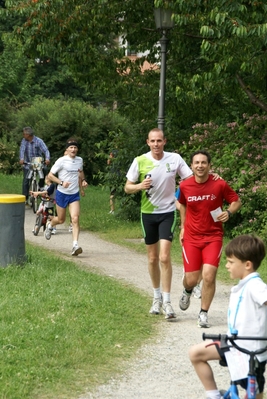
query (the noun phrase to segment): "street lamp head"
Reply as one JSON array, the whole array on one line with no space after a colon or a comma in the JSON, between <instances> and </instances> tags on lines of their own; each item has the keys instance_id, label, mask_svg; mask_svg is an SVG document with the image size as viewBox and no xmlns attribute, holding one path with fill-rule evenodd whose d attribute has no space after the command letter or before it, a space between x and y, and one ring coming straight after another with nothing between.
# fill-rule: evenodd
<instances>
[{"instance_id":1,"label":"street lamp head","mask_svg":"<svg viewBox=\"0 0 267 399\"><path fill-rule=\"evenodd\" d=\"M172 19L172 14L173 14L172 10L163 8L154 8L154 15L155 19L156 27L158 30L168 30L173 28L174 23Z\"/></svg>"}]
</instances>

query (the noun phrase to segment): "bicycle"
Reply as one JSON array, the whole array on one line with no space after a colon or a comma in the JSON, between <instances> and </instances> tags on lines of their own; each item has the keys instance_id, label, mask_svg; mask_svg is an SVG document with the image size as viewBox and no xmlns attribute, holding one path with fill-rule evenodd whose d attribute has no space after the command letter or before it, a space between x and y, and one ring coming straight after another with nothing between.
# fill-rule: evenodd
<instances>
[{"instance_id":1,"label":"bicycle","mask_svg":"<svg viewBox=\"0 0 267 399\"><path fill-rule=\"evenodd\" d=\"M39 191L39 181L40 179L44 179L44 174L43 169L44 165L42 157L35 157L33 158L32 158L31 162L25 162L26 165L30 165L30 168L28 172L27 177L30 181L29 188L29 192L35 191ZM35 214L39 206L40 201L38 201L38 197L29 196L30 205L32 208Z\"/></svg>"},{"instance_id":2,"label":"bicycle","mask_svg":"<svg viewBox=\"0 0 267 399\"><path fill-rule=\"evenodd\" d=\"M263 338L255 337L249 337L234 335L229 336L225 334L209 334L203 333L202 337L203 340L210 339L214 341L211 345L215 345L219 343L221 348L230 348L231 346L235 348L241 352L249 355L249 371L247 377L248 377L246 393L246 399L256 399L256 387L255 360L255 356L264 352L267 351L267 345L263 348L253 351L240 347L235 341L238 340L254 340L267 341L267 337L261 337ZM239 384L238 381L231 381L229 389L226 391L220 391L224 399L240 399L238 390L237 385Z\"/></svg>"},{"instance_id":3,"label":"bicycle","mask_svg":"<svg viewBox=\"0 0 267 399\"><path fill-rule=\"evenodd\" d=\"M37 216L36 219L33 231L33 233L36 237L37 236L42 226L43 226L43 231L45 231L47 222L47 221L51 219L49 218L54 216L54 213L53 208L49 207L47 209L46 205L48 202L52 202L50 198L42 198L40 203L39 208L41 211ZM41 209L40 209L40 205L41 205Z\"/></svg>"}]
</instances>

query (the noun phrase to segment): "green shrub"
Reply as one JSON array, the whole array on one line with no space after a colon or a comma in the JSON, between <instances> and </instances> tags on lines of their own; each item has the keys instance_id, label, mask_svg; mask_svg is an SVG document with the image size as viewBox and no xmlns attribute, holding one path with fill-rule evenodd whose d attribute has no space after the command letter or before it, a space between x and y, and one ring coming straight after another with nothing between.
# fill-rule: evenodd
<instances>
[{"instance_id":1,"label":"green shrub","mask_svg":"<svg viewBox=\"0 0 267 399\"><path fill-rule=\"evenodd\" d=\"M98 156L104 159L107 164L107 160L108 154L116 148L117 155L113 160L111 168L107 166L106 167L105 173L101 172L99 178L103 185L110 188L116 188L116 213L121 219L135 221L140 220L140 193L133 195L127 195L124 191L124 187L126 180L126 174L135 156L137 156L149 150L146 144L147 132L136 131L133 125L130 132L128 131L110 132L108 140L104 140L98 144Z\"/></svg>"},{"instance_id":2,"label":"green shrub","mask_svg":"<svg viewBox=\"0 0 267 399\"><path fill-rule=\"evenodd\" d=\"M110 111L104 108L94 108L88 104L78 100L72 100L44 99L40 98L33 101L31 106L22 108L14 115L16 122L16 127L12 133L18 145L21 140L23 127L30 126L34 129L36 135L44 140L51 153L51 162L53 163L58 158L63 155L66 142L70 137L76 138L79 142L79 154L84 160L84 169L88 182L95 184L99 182L99 171L105 171L106 165L106 159L97 156L97 148L96 144L107 139L111 131L116 132L122 129L126 135L129 133L131 127L125 118L121 117L118 113Z\"/></svg>"},{"instance_id":3,"label":"green shrub","mask_svg":"<svg viewBox=\"0 0 267 399\"><path fill-rule=\"evenodd\" d=\"M5 135L1 137L0 148L0 171L1 173L10 174L20 169L20 166L18 162L18 150L17 145L13 142L9 142L6 135Z\"/></svg>"}]
</instances>

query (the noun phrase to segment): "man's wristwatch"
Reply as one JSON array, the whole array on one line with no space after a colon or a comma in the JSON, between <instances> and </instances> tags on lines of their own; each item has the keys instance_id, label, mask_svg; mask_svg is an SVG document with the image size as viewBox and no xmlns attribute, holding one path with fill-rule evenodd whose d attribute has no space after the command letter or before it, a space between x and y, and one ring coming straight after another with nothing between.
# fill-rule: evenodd
<instances>
[{"instance_id":1,"label":"man's wristwatch","mask_svg":"<svg viewBox=\"0 0 267 399\"><path fill-rule=\"evenodd\" d=\"M229 219L232 215L232 213L228 210L225 211L228 213Z\"/></svg>"},{"instance_id":2,"label":"man's wristwatch","mask_svg":"<svg viewBox=\"0 0 267 399\"><path fill-rule=\"evenodd\" d=\"M64 182L62 181L61 181L60 184L62 187Z\"/></svg>"}]
</instances>

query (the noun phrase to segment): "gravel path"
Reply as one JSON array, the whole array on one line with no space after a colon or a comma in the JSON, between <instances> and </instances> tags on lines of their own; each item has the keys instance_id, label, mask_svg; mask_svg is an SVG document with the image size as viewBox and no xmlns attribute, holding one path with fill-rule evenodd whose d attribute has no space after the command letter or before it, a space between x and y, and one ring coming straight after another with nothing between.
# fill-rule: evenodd
<instances>
[{"instance_id":1,"label":"gravel path","mask_svg":"<svg viewBox=\"0 0 267 399\"><path fill-rule=\"evenodd\" d=\"M99 386L95 391L89 390L77 399L161 399L165 398L178 399L205 399L205 393L194 371L188 358L188 349L192 344L202 341L202 332L219 333L226 332L226 316L230 287L218 283L216 293L209 314L209 320L212 326L208 331L198 328L196 322L201 300L192 298L190 307L185 313L179 310L179 297L182 291L182 265L174 265L173 270L172 303L178 315L177 322L167 322L162 315L162 322L159 335L142 346L133 359L127 363L124 373L120 377L112 379L106 384ZM76 258L70 256L72 240L71 235L65 226L58 226L56 235L52 237L50 241L46 241L41 231L37 237L31 233L36 218L31 209L26 209L25 216L25 239L33 243L64 254L77 263L100 271L107 275L127 282L152 295L152 291L149 276L147 270L147 260L145 256L111 243L105 242L89 232L81 232L79 242L84 252ZM219 366L217 362L213 362L214 371L219 388L229 387L229 375L227 369Z\"/></svg>"}]
</instances>

